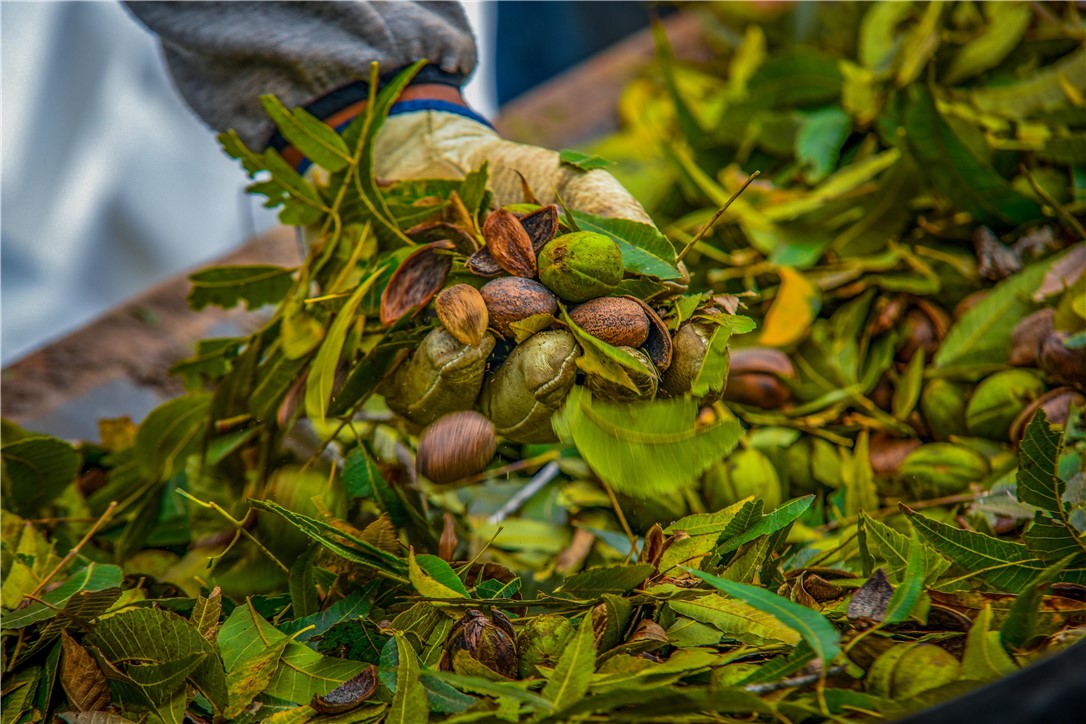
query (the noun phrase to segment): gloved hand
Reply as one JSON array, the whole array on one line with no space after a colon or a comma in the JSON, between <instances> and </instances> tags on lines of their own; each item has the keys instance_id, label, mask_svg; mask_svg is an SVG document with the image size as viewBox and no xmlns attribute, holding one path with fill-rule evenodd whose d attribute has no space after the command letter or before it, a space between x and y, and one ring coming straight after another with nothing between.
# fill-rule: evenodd
<instances>
[{"instance_id":1,"label":"gloved hand","mask_svg":"<svg viewBox=\"0 0 1086 724\"><path fill-rule=\"evenodd\" d=\"M544 204L556 203L555 190L569 208L609 217L623 218L651 224L651 220L641 206L613 176L600 169L586 171L559 162L559 153L546 149L507 141L486 125L457 114L439 111L425 110L389 116L377 137L374 156L378 178L393 180L431 178L460 178L488 162L490 186L499 205L525 201L518 171L540 202Z\"/></svg>"}]
</instances>

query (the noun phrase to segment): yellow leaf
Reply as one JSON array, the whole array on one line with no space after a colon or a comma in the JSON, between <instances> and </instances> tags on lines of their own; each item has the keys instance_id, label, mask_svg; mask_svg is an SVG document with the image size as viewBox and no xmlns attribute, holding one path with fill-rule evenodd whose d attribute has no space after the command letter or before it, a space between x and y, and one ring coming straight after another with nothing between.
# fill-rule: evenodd
<instances>
[{"instance_id":1,"label":"yellow leaf","mask_svg":"<svg viewBox=\"0 0 1086 724\"><path fill-rule=\"evenodd\" d=\"M765 318L762 332L759 341L763 346L784 347L799 341L805 337L821 306L820 290L803 275L790 267L780 267L778 272L781 279L781 286L776 297Z\"/></svg>"}]
</instances>

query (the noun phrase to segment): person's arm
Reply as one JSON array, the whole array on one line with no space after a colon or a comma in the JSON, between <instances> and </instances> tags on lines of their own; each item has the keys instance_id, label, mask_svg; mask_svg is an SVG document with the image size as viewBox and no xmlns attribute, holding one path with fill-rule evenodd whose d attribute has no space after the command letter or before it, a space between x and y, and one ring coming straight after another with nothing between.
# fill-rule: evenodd
<instances>
[{"instance_id":1,"label":"person's arm","mask_svg":"<svg viewBox=\"0 0 1086 724\"><path fill-rule=\"evenodd\" d=\"M234 129L248 146L259 150L273 144L290 162L305 163L277 136L260 103L260 95L272 93L288 107L302 106L337 129L345 126L366 96L370 63L378 61L384 79L421 58L430 61L401 96L377 138L376 173L387 179L459 177L489 161L491 187L500 205L523 200L521 177L543 204L552 203L559 193L572 208L651 223L642 208L611 175L601 170L583 171L560 163L557 152L502 140L485 120L466 107L459 90L476 65L475 43L461 5L450 2L127 2L134 15L160 37L170 71L184 100L216 131Z\"/></svg>"},{"instance_id":2,"label":"person's arm","mask_svg":"<svg viewBox=\"0 0 1086 724\"><path fill-rule=\"evenodd\" d=\"M451 2L125 2L132 14L159 37L167 65L180 95L207 124L217 131L235 130L249 147L263 150L275 131L260 103L259 96L272 93L288 107L307 106L334 92L368 80L370 62L377 61L385 78L424 57L430 62L415 84L430 82L459 90L476 66L476 45L461 4ZM365 98L364 87L356 95Z\"/></svg>"}]
</instances>

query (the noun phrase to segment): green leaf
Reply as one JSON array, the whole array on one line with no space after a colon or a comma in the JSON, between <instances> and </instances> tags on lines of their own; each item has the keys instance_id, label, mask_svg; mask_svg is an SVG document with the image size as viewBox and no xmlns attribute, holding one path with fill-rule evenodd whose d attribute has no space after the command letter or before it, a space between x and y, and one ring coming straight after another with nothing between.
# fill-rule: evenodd
<instances>
[{"instance_id":1,"label":"green leaf","mask_svg":"<svg viewBox=\"0 0 1086 724\"><path fill-rule=\"evenodd\" d=\"M297 150L315 164L331 172L339 171L352 160L346 145L341 137L330 127L301 107L296 108L291 111L273 95L267 94L260 97L262 105L285 139Z\"/></svg>"},{"instance_id":2,"label":"green leaf","mask_svg":"<svg viewBox=\"0 0 1086 724\"><path fill-rule=\"evenodd\" d=\"M711 336L704 355L690 389L690 395L699 399L711 393L719 394L726 383L729 364L728 343L734 334L743 334L754 330L755 324L749 317L736 315L721 315L713 318L712 322L716 325Z\"/></svg>"},{"instance_id":3,"label":"green leaf","mask_svg":"<svg viewBox=\"0 0 1086 724\"><path fill-rule=\"evenodd\" d=\"M860 25L858 43L858 58L869 69L880 72L887 72L895 65L904 37L900 26L915 10L913 3L887 2L880 2L869 5Z\"/></svg>"},{"instance_id":4,"label":"green leaf","mask_svg":"<svg viewBox=\"0 0 1086 724\"><path fill-rule=\"evenodd\" d=\"M1060 518L1064 517L1063 497L1067 485L1057 474L1057 462L1059 458L1061 445L1061 434L1051 428L1047 415L1042 409L1035 415L1026 428L1019 448L1018 459L1017 486L1018 498L1024 503L1035 506Z\"/></svg>"},{"instance_id":5,"label":"green leaf","mask_svg":"<svg viewBox=\"0 0 1086 724\"><path fill-rule=\"evenodd\" d=\"M508 681L492 681L478 677L462 675L447 671L426 671L425 676L451 684L461 690L491 696L500 700L507 699L528 704L534 708L546 710L550 708L550 701L530 691L525 690L525 683Z\"/></svg>"},{"instance_id":6,"label":"green leaf","mask_svg":"<svg viewBox=\"0 0 1086 724\"><path fill-rule=\"evenodd\" d=\"M576 633L565 647L554 669L548 677L541 695L551 702L555 710L560 711L580 700L588 690L596 665L595 638L591 615L584 615Z\"/></svg>"},{"instance_id":7,"label":"green leaf","mask_svg":"<svg viewBox=\"0 0 1086 724\"><path fill-rule=\"evenodd\" d=\"M689 398L658 400L644 403L626 404L595 401L583 387L575 386L552 422L560 437L573 442L584 459L601 478L623 493L642 498L696 484L705 470L715 461L735 448L744 431L738 420L732 419L702 428L695 427L694 421L698 413L697 402Z\"/></svg>"},{"instance_id":8,"label":"green leaf","mask_svg":"<svg viewBox=\"0 0 1086 724\"><path fill-rule=\"evenodd\" d=\"M792 200L779 203L760 211L768 219L778 222L792 221L806 214L820 210L828 203L844 198L850 195L855 196L857 190L885 171L895 167L901 159L901 153L896 149L889 149L848 165L836 172L809 193Z\"/></svg>"},{"instance_id":9,"label":"green leaf","mask_svg":"<svg viewBox=\"0 0 1086 724\"><path fill-rule=\"evenodd\" d=\"M814 51L802 50L774 55L757 69L748 85L752 101L759 107L773 108L780 107L810 107L836 100L840 96L843 80L837 61L831 56Z\"/></svg>"},{"instance_id":10,"label":"green leaf","mask_svg":"<svg viewBox=\"0 0 1086 724\"><path fill-rule=\"evenodd\" d=\"M578 598L585 599L595 598L605 593L624 594L645 581L654 572L654 567L646 564L621 564L610 566L593 568L567 577L556 591Z\"/></svg>"},{"instance_id":11,"label":"green leaf","mask_svg":"<svg viewBox=\"0 0 1086 724\"><path fill-rule=\"evenodd\" d=\"M392 703L387 713L386 722L400 724L418 724L429 720L429 709L425 692L420 681L420 670L416 654L403 634L395 633L395 643L399 660L396 676L396 685Z\"/></svg>"},{"instance_id":12,"label":"green leaf","mask_svg":"<svg viewBox=\"0 0 1086 724\"><path fill-rule=\"evenodd\" d=\"M135 458L143 474L149 478L161 480L170 478L182 469L188 457L201 449L207 436L209 424L208 416L212 398L211 393L197 392L173 399L152 410L139 426L136 437Z\"/></svg>"},{"instance_id":13,"label":"green leaf","mask_svg":"<svg viewBox=\"0 0 1086 724\"><path fill-rule=\"evenodd\" d=\"M250 705L254 698L266 690L274 678L284 651L290 640L284 635L265 634L270 625L258 616L250 604L236 608L224 625L218 636L219 645L227 671L227 687L229 695L229 703L223 714L228 718L237 717Z\"/></svg>"},{"instance_id":14,"label":"green leaf","mask_svg":"<svg viewBox=\"0 0 1086 724\"><path fill-rule=\"evenodd\" d=\"M71 445L54 437L42 436L29 436L0 445L0 457L2 461L4 505L8 509L23 515L33 515L43 506L49 504L73 482L80 469L82 457Z\"/></svg>"},{"instance_id":15,"label":"green leaf","mask_svg":"<svg viewBox=\"0 0 1086 724\"><path fill-rule=\"evenodd\" d=\"M954 85L999 65L1018 45L1031 21L1032 14L1027 3L1021 2L984 3L981 7L990 20L980 34L962 47L954 56L942 80L945 85Z\"/></svg>"},{"instance_id":16,"label":"green leaf","mask_svg":"<svg viewBox=\"0 0 1086 724\"><path fill-rule=\"evenodd\" d=\"M761 516L761 502L747 498L718 511L688 515L673 522L663 531L671 536L680 531L691 537L727 534L733 521L738 515L743 514L743 520L737 531L730 533L734 535L743 531L750 525L752 520ZM753 513L754 507L758 507L758 513Z\"/></svg>"},{"instance_id":17,"label":"green leaf","mask_svg":"<svg viewBox=\"0 0 1086 724\"><path fill-rule=\"evenodd\" d=\"M219 622L222 612L222 598L221 589L216 587L208 596L198 595L189 620L205 639L215 642L219 627Z\"/></svg>"},{"instance_id":18,"label":"green leaf","mask_svg":"<svg viewBox=\"0 0 1086 724\"><path fill-rule=\"evenodd\" d=\"M743 600L728 598L714 593L690 600L672 600L667 604L675 613L714 627L729 638L756 646L783 644L794 646L802 640L801 634L769 612L762 610Z\"/></svg>"},{"instance_id":19,"label":"green leaf","mask_svg":"<svg viewBox=\"0 0 1086 724\"><path fill-rule=\"evenodd\" d=\"M588 154L570 149L564 149L559 152L560 163L569 165L584 171L608 167L615 163L595 154Z\"/></svg>"},{"instance_id":20,"label":"green leaf","mask_svg":"<svg viewBox=\"0 0 1086 724\"><path fill-rule=\"evenodd\" d=\"M994 680L1015 672L1018 668L1002 646L999 632L990 630L992 623L992 613L990 605L985 605L973 622L967 637L965 650L962 659L962 667L961 671L963 678L981 682Z\"/></svg>"},{"instance_id":21,"label":"green leaf","mask_svg":"<svg viewBox=\"0 0 1086 724\"><path fill-rule=\"evenodd\" d=\"M981 111L1017 120L1033 117L1041 112L1052 111L1070 104L1064 88L1064 83L1073 88L1086 88L1086 50L1079 48L1052 65L1032 73L1015 83L979 88L967 94L969 101Z\"/></svg>"},{"instance_id":22,"label":"green leaf","mask_svg":"<svg viewBox=\"0 0 1086 724\"><path fill-rule=\"evenodd\" d=\"M124 574L119 566L96 563L89 563L86 567L79 569L71 575L62 584L40 596L44 603L32 602L27 606L4 614L3 621L3 629L21 629L38 622L54 618L57 614L56 609L65 609L68 602L81 593L94 592L103 592L102 599L109 602L98 609L99 614L117 599ZM81 608L89 602L84 598L81 602Z\"/></svg>"},{"instance_id":23,"label":"green leaf","mask_svg":"<svg viewBox=\"0 0 1086 724\"><path fill-rule=\"evenodd\" d=\"M278 630L257 613L251 603L237 607L224 624L218 635L218 644L232 684L230 705L233 710L245 699L260 693L261 687L265 694L299 704L309 703L313 696L325 694L359 673L365 667L363 663L323 656L305 645L294 641Z\"/></svg>"},{"instance_id":24,"label":"green leaf","mask_svg":"<svg viewBox=\"0 0 1086 724\"><path fill-rule=\"evenodd\" d=\"M1038 513L1033 522L1023 535L1023 540L1030 553L1049 565L1071 555L1076 563L1086 564L1086 538L1072 527L1069 522L1049 519Z\"/></svg>"},{"instance_id":25,"label":"green leaf","mask_svg":"<svg viewBox=\"0 0 1086 724\"><path fill-rule=\"evenodd\" d=\"M1044 277L1053 259L1032 265L1004 280L991 289L988 295L958 318L950 329L933 358L933 364L937 369L945 371L979 365L1007 365L1010 347L1010 336L1015 324L1034 309L1028 299Z\"/></svg>"},{"instance_id":26,"label":"green leaf","mask_svg":"<svg viewBox=\"0 0 1086 724\"><path fill-rule=\"evenodd\" d=\"M970 574L986 582L997 590L1012 593L1020 593L1045 568L1044 564L1035 558L1023 544L953 527L918 514L904 506L901 506L916 530L937 550Z\"/></svg>"},{"instance_id":27,"label":"green leaf","mask_svg":"<svg viewBox=\"0 0 1086 724\"><path fill-rule=\"evenodd\" d=\"M374 230L380 239L387 244L412 246L413 242L404 235L390 211L384 196L378 186L374 168L374 147L377 134L387 118L391 106L407 85L427 61L419 60L398 73L393 79L382 86L380 92L374 93L379 86L377 62L372 63L370 67L371 96L365 113L359 115L343 132L343 139L359 162L355 171L357 189L351 189L365 211L365 217L373 223ZM337 191L347 178L334 179L329 191ZM352 169L348 168L345 173L349 174Z\"/></svg>"},{"instance_id":28,"label":"green leaf","mask_svg":"<svg viewBox=\"0 0 1086 724\"><path fill-rule=\"evenodd\" d=\"M216 137L227 154L240 160L251 178L263 171L270 173L269 178L251 184L247 189L249 193L258 193L267 196L266 208L282 207L279 216L281 222L288 225L304 225L318 221L325 207L315 188L301 177L273 148L259 155L248 149L233 129Z\"/></svg>"},{"instance_id":29,"label":"green leaf","mask_svg":"<svg viewBox=\"0 0 1086 724\"><path fill-rule=\"evenodd\" d=\"M688 143L695 146L700 145L707 135L683 95L677 82L675 62L670 42L664 26L661 22L655 21L650 24L656 49L656 55L662 72L664 84L673 108L680 131Z\"/></svg>"},{"instance_id":30,"label":"green leaf","mask_svg":"<svg viewBox=\"0 0 1086 724\"><path fill-rule=\"evenodd\" d=\"M922 71L930 62L940 44L941 32L939 24L943 11L943 2L932 2L927 4L924 13L919 20L905 35L903 39L896 80L896 84L900 87L906 86L916 80Z\"/></svg>"},{"instance_id":31,"label":"green leaf","mask_svg":"<svg viewBox=\"0 0 1086 724\"><path fill-rule=\"evenodd\" d=\"M422 597L443 599L458 598L470 598L469 594L463 583L446 561L433 555L424 554L416 556L412 550L409 554L409 575L411 582L415 589Z\"/></svg>"},{"instance_id":32,"label":"green leaf","mask_svg":"<svg viewBox=\"0 0 1086 724\"><path fill-rule=\"evenodd\" d=\"M100 621L84 639L84 644L97 650L109 662L131 675L134 669L155 664L162 666L187 657L198 657L199 661L186 677L219 711L225 707L227 700L225 673L217 651L189 622L177 615L160 609L141 608L122 611ZM168 667L158 671L159 675L168 674Z\"/></svg>"},{"instance_id":33,"label":"green leaf","mask_svg":"<svg viewBox=\"0 0 1086 724\"><path fill-rule=\"evenodd\" d=\"M733 551L763 535L767 536L782 530L800 517L808 510L815 500L815 495L809 495L789 501L773 511L763 516L734 537L722 538L720 544L715 550L719 555Z\"/></svg>"},{"instance_id":34,"label":"green leaf","mask_svg":"<svg viewBox=\"0 0 1086 724\"><path fill-rule=\"evenodd\" d=\"M676 266L677 262L674 248L669 240L652 225L625 219L608 218L573 209L572 214L580 230L604 234L614 240L620 249L626 272L641 274L664 280L678 279L682 276Z\"/></svg>"},{"instance_id":35,"label":"green leaf","mask_svg":"<svg viewBox=\"0 0 1086 724\"><path fill-rule=\"evenodd\" d=\"M583 352L576 360L577 366L586 373L597 375L609 381L627 388L632 391L639 392L632 376L645 372L643 366L628 352L603 341L585 331L571 319L564 308L560 311L562 319L579 344Z\"/></svg>"},{"instance_id":36,"label":"green leaf","mask_svg":"<svg viewBox=\"0 0 1086 724\"><path fill-rule=\"evenodd\" d=\"M1025 648L1036 635L1039 611L1044 599L1045 592L1056 578L1073 561L1073 556L1069 556L1051 565L1039 574L1014 600L1000 629L1001 639L1005 645L1014 648Z\"/></svg>"},{"instance_id":37,"label":"green leaf","mask_svg":"<svg viewBox=\"0 0 1086 724\"><path fill-rule=\"evenodd\" d=\"M243 302L250 311L266 305L280 303L293 286L294 269L270 265L216 266L204 268L190 276L192 287L187 298L190 308L199 311L210 304L226 309L232 308Z\"/></svg>"},{"instance_id":38,"label":"green leaf","mask_svg":"<svg viewBox=\"0 0 1086 724\"><path fill-rule=\"evenodd\" d=\"M909 550L906 568L902 583L894 592L887 606L882 619L883 624L893 624L903 622L908 618L923 593L923 585L926 572L923 559L924 545L915 531L909 543Z\"/></svg>"},{"instance_id":39,"label":"green leaf","mask_svg":"<svg viewBox=\"0 0 1086 724\"><path fill-rule=\"evenodd\" d=\"M869 437L866 430L859 434L851 457L851 464L847 469L848 474L845 478L845 511L847 515L856 515L860 510L871 511L877 510L879 506L879 500L869 456Z\"/></svg>"},{"instance_id":40,"label":"green leaf","mask_svg":"<svg viewBox=\"0 0 1086 724\"><path fill-rule=\"evenodd\" d=\"M356 321L356 311L362 299L380 276L380 271L372 274L356 288L348 300L337 313L310 368L306 384L305 399L305 408L307 416L318 426L323 425L332 395L339 361L350 328Z\"/></svg>"},{"instance_id":41,"label":"green leaf","mask_svg":"<svg viewBox=\"0 0 1086 724\"><path fill-rule=\"evenodd\" d=\"M897 420L905 421L914 410L918 401L923 383L923 375L925 363L925 351L921 349L915 352L905 371L900 377L895 387L892 402L892 413Z\"/></svg>"},{"instance_id":42,"label":"green leaf","mask_svg":"<svg viewBox=\"0 0 1086 724\"><path fill-rule=\"evenodd\" d=\"M489 177L489 162L485 160L479 168L466 174L460 186L458 193L471 218L476 218L483 207L483 203L486 196Z\"/></svg>"},{"instance_id":43,"label":"green leaf","mask_svg":"<svg viewBox=\"0 0 1086 724\"><path fill-rule=\"evenodd\" d=\"M820 659L827 664L836 658L840 650L837 644L841 635L823 615L806 607L788 600L761 588L728 580L706 572L690 569L690 573L729 595L739 599L760 610L771 615L783 624L798 632Z\"/></svg>"},{"instance_id":44,"label":"green leaf","mask_svg":"<svg viewBox=\"0 0 1086 724\"><path fill-rule=\"evenodd\" d=\"M904 124L908 145L912 153L934 187L961 209L970 213L977 222L1016 225L1040 218L1042 214L1039 205L1031 199L1018 193L1010 184L983 161L960 139L939 113L928 89L920 84L909 88L910 98L905 110Z\"/></svg>"},{"instance_id":45,"label":"green leaf","mask_svg":"<svg viewBox=\"0 0 1086 724\"><path fill-rule=\"evenodd\" d=\"M886 561L888 577L902 583L909 574L909 561L913 548L910 536L904 535L889 526L861 511L859 515L859 529L866 537L868 547L873 549L880 559ZM924 582L928 584L934 583L938 576L950 566L949 562L933 549L921 546L922 566L924 573Z\"/></svg>"},{"instance_id":46,"label":"green leaf","mask_svg":"<svg viewBox=\"0 0 1086 724\"><path fill-rule=\"evenodd\" d=\"M802 168L806 181L811 184L816 184L828 176L836 166L842 147L852 131L852 119L840 108L831 107L810 113L805 116L795 140L795 155Z\"/></svg>"},{"instance_id":47,"label":"green leaf","mask_svg":"<svg viewBox=\"0 0 1086 724\"><path fill-rule=\"evenodd\" d=\"M209 654L201 653L182 656L160 663L145 663L127 668L126 674L131 681L149 701L153 702L161 708L182 686L185 681L204 661Z\"/></svg>"},{"instance_id":48,"label":"green leaf","mask_svg":"<svg viewBox=\"0 0 1086 724\"><path fill-rule=\"evenodd\" d=\"M252 500L252 504L255 508L272 512L284 518L298 530L339 556L391 577L402 583L406 583L407 567L401 559L365 541L326 523L289 510L269 500Z\"/></svg>"},{"instance_id":49,"label":"green leaf","mask_svg":"<svg viewBox=\"0 0 1086 724\"><path fill-rule=\"evenodd\" d=\"M361 445L351 450L346 459L342 479L350 499L359 498L372 498L389 517L394 526L403 527L408 520L408 513L402 501L387 482L370 454L365 447Z\"/></svg>"},{"instance_id":50,"label":"green leaf","mask_svg":"<svg viewBox=\"0 0 1086 724\"><path fill-rule=\"evenodd\" d=\"M34 698L40 683L41 673L40 667L35 666L22 669L10 676L5 678L0 723L5 724L14 724L20 721L34 721L31 717L23 715L31 712Z\"/></svg>"}]
</instances>

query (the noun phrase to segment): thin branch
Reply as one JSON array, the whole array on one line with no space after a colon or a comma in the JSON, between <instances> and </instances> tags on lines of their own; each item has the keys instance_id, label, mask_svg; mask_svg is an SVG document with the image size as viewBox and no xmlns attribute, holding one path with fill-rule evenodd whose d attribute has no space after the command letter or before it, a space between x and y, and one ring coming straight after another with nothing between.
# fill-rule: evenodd
<instances>
[{"instance_id":1,"label":"thin branch","mask_svg":"<svg viewBox=\"0 0 1086 724\"><path fill-rule=\"evenodd\" d=\"M253 509L248 510L245 517L242 521L237 520L227 511L213 501L203 501L178 488L177 492L194 503L206 509L216 512L228 521L235 529L239 535L243 535L255 545L268 559L285 573L289 575L290 569L285 565L267 548L246 529L245 522Z\"/></svg>"},{"instance_id":2,"label":"thin branch","mask_svg":"<svg viewBox=\"0 0 1086 724\"><path fill-rule=\"evenodd\" d=\"M513 513L530 498L538 492L555 478L560 471L558 464L552 460L536 473L534 477L494 513L489 517L488 522L494 524L500 523L508 516Z\"/></svg>"},{"instance_id":3,"label":"thin branch","mask_svg":"<svg viewBox=\"0 0 1086 724\"><path fill-rule=\"evenodd\" d=\"M730 206L753 181L760 175L760 171L755 171L750 175L739 189L735 192L732 195L721 208L717 210L707 224L688 242L677 256L677 261L682 261L685 257L692 249L708 232L723 214Z\"/></svg>"},{"instance_id":4,"label":"thin branch","mask_svg":"<svg viewBox=\"0 0 1086 724\"><path fill-rule=\"evenodd\" d=\"M83 537L37 585L28 595L35 598L60 571L64 569L79 553L81 549L110 519L114 511L118 505L118 501L112 501L102 515L91 527Z\"/></svg>"}]
</instances>

